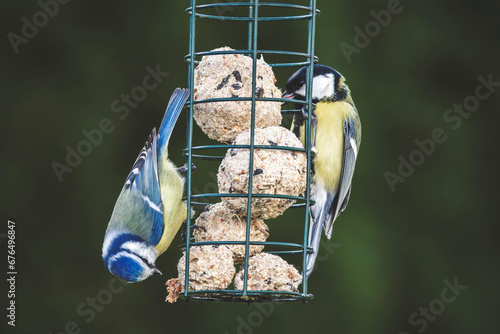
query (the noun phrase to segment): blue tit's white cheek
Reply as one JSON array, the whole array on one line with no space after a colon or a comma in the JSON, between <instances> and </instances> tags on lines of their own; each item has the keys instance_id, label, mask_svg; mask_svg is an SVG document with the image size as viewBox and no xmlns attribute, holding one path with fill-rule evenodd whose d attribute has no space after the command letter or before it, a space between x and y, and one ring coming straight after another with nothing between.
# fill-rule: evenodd
<instances>
[{"instance_id":1,"label":"blue tit's white cheek","mask_svg":"<svg viewBox=\"0 0 500 334\"><path fill-rule=\"evenodd\" d=\"M317 100L321 100L327 97L333 97L335 92L334 87L334 78L333 74L329 73L330 74L321 75L314 77L313 82L313 90L312 95L313 99Z\"/></svg>"},{"instance_id":2,"label":"blue tit's white cheek","mask_svg":"<svg viewBox=\"0 0 500 334\"><path fill-rule=\"evenodd\" d=\"M135 241L128 241L124 243L123 243L121 247L121 249L127 250L134 254L136 254L140 257L146 259L149 264L154 265L155 261L157 257L157 252L154 248L149 246L143 242Z\"/></svg>"}]
</instances>

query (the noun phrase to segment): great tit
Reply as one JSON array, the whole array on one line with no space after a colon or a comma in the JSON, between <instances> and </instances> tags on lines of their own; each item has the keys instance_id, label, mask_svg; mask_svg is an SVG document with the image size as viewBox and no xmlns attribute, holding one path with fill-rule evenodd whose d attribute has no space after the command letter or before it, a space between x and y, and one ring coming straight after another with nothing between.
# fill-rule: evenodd
<instances>
[{"instance_id":1,"label":"great tit","mask_svg":"<svg viewBox=\"0 0 500 334\"><path fill-rule=\"evenodd\" d=\"M351 183L361 139L361 122L344 77L334 69L323 65L315 65L313 71L312 94L312 102L316 105L312 111L311 124L312 150L314 154L312 170L311 197L315 202L310 208L311 221L308 238L308 246L312 247L313 251L307 254L307 278L314 268L320 242L322 226L327 237L331 238L333 223L340 213L346 208L351 192ZM303 67L292 75L286 85L286 91L282 98L301 100L306 101L306 82L307 68ZM307 115L306 108L301 105L297 105L297 109L302 108L302 111L295 114L291 129L305 145L305 128Z\"/></svg>"},{"instance_id":2,"label":"great tit","mask_svg":"<svg viewBox=\"0 0 500 334\"><path fill-rule=\"evenodd\" d=\"M187 214L186 205L182 200L184 181L172 162L168 160L168 153L167 146L175 124L189 94L189 90L177 88L172 95L157 135L154 127L134 164L119 195L107 228L102 249L102 255L106 268L114 275L129 282L139 282L154 274L162 274L155 266L156 258L166 250L185 219Z\"/></svg>"}]
</instances>

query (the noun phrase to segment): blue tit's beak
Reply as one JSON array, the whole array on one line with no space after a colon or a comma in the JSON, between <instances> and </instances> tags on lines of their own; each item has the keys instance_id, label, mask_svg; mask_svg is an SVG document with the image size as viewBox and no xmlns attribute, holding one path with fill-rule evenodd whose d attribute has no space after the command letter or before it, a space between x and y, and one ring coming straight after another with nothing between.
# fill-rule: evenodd
<instances>
[{"instance_id":1,"label":"blue tit's beak","mask_svg":"<svg viewBox=\"0 0 500 334\"><path fill-rule=\"evenodd\" d=\"M162 275L161 271L160 271L156 268L153 269L153 274L157 274Z\"/></svg>"},{"instance_id":2,"label":"blue tit's beak","mask_svg":"<svg viewBox=\"0 0 500 334\"><path fill-rule=\"evenodd\" d=\"M295 93L291 92L289 92L285 91L282 96L281 98L286 99L293 99L296 95Z\"/></svg>"}]
</instances>

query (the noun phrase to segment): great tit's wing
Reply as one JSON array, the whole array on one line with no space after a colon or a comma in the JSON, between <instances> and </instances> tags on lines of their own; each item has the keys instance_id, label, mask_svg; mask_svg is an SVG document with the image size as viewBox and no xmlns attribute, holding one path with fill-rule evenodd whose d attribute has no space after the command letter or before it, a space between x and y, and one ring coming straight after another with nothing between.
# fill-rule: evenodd
<instances>
[{"instance_id":1,"label":"great tit's wing","mask_svg":"<svg viewBox=\"0 0 500 334\"><path fill-rule=\"evenodd\" d=\"M164 228L164 216L158 176L157 159L157 142L156 129L153 129L144 146L136 160L127 178L124 186L115 206L110 224L114 224L113 228L135 234L140 237L149 244L153 246L157 245L161 238Z\"/></svg>"},{"instance_id":2,"label":"great tit's wing","mask_svg":"<svg viewBox=\"0 0 500 334\"><path fill-rule=\"evenodd\" d=\"M160 126L158 134L158 148L160 156L163 152L167 152L166 148L174 127L183 107L187 100L189 96L189 89L183 89L177 88L172 94L168 104L166 110L165 114Z\"/></svg>"},{"instance_id":3,"label":"great tit's wing","mask_svg":"<svg viewBox=\"0 0 500 334\"><path fill-rule=\"evenodd\" d=\"M351 119L347 119L343 124L344 141L343 148L343 156L341 174L338 187L335 192L328 192L319 185L313 184L311 190L311 197L316 203L310 207L310 215L311 213L308 241L308 246L313 248L312 252L307 254L306 263L306 272L307 278L312 273L318 253L321 239L322 229L324 229L325 233L330 240L334 221L345 208L348 202L351 190L351 183L353 175L358 148L359 138L357 129L355 120Z\"/></svg>"},{"instance_id":4,"label":"great tit's wing","mask_svg":"<svg viewBox=\"0 0 500 334\"><path fill-rule=\"evenodd\" d=\"M304 113L300 105L296 105L296 109L298 110L294 115L292 123L291 130L297 137L299 139L301 139L301 129L304 125L305 120Z\"/></svg>"},{"instance_id":5,"label":"great tit's wing","mask_svg":"<svg viewBox=\"0 0 500 334\"><path fill-rule=\"evenodd\" d=\"M355 120L350 117L343 122L344 144L342 166L339 184L336 194L336 200L332 202L332 204L328 213L323 221L323 224L326 236L330 239L332 233L333 223L338 216L346 207L350 196L352 179L355 167L356 159L358 151L358 131L356 127Z\"/></svg>"}]
</instances>

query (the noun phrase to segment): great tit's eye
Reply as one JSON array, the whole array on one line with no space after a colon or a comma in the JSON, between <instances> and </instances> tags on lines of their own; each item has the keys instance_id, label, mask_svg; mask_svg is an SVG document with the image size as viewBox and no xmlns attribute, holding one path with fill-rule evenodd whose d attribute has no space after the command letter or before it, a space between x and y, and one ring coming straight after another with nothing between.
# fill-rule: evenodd
<instances>
[{"instance_id":1,"label":"great tit's eye","mask_svg":"<svg viewBox=\"0 0 500 334\"><path fill-rule=\"evenodd\" d=\"M303 81L302 79L299 83L301 86L305 83L304 79Z\"/></svg>"}]
</instances>

